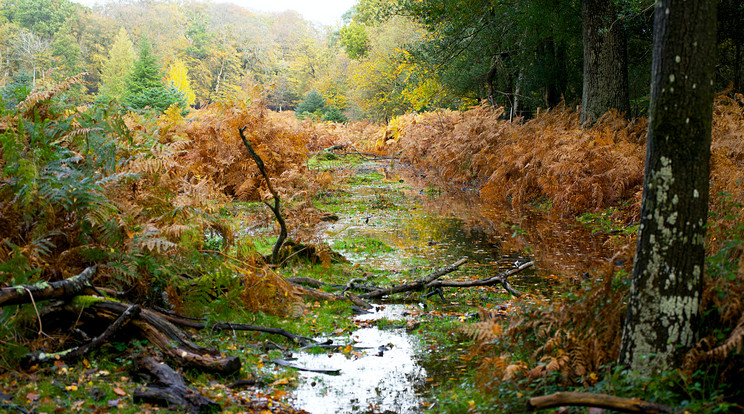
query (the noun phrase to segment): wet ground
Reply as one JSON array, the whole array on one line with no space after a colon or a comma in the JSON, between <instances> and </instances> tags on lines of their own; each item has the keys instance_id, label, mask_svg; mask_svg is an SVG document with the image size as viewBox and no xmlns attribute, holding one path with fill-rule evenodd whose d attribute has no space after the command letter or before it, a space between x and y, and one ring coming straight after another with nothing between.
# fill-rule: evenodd
<instances>
[{"instance_id":1,"label":"wet ground","mask_svg":"<svg viewBox=\"0 0 744 414\"><path fill-rule=\"evenodd\" d=\"M358 316L357 321L363 326L352 333L350 346L344 350L344 344L339 344L340 351L320 354L304 353L298 354L296 362L305 367L342 370L339 375L330 375L307 372L300 372L301 384L294 392L295 405L315 414L354 413L421 413L421 401L415 390L415 386L421 386L426 380L428 372L416 362L415 356L418 346L418 338L408 334L404 326L382 329L368 322L382 319L404 323L406 316L416 305L392 304L378 307L371 314Z\"/></svg>"},{"instance_id":2,"label":"wet ground","mask_svg":"<svg viewBox=\"0 0 744 414\"><path fill-rule=\"evenodd\" d=\"M439 361L428 372L425 366L427 358L421 355L429 351L431 344L422 343L422 337L406 330L431 316L425 314L432 310L440 318L458 318L463 308L474 311L473 302L504 300L506 296L495 287L472 289L467 303L461 298L454 298L447 293L443 303L439 298L406 304L392 303L379 304L373 314L357 316L357 328L345 342L334 339L341 349L317 353L297 352L295 363L309 368L340 370L340 376L301 371L301 383L293 392L294 404L314 414L337 413L419 413L428 405L425 394L432 384L441 382L458 375L459 355L450 354L451 363ZM521 252L503 252L497 239L463 219L461 210L458 217L443 210L426 208L427 200L442 195L435 189L416 188L398 180L385 180L374 167L357 169L359 177L338 203L348 205L339 214L339 220L319 230L318 237L332 246L352 262L396 275L403 271L414 271L403 277L419 278L431 270L454 262L463 257L470 259L462 270L444 277L455 279L470 279L495 275L521 261L530 260ZM381 241L390 248L366 249L357 244L339 241L360 239ZM522 283L515 281L516 287L535 284L527 271ZM375 320L385 320L383 328L377 326ZM455 353L465 353L460 347Z\"/></svg>"}]
</instances>

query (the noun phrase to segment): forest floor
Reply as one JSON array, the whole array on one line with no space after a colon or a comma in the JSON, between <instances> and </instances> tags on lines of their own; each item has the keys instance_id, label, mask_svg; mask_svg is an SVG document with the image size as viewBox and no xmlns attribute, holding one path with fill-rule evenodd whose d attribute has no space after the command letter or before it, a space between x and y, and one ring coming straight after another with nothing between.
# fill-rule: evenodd
<instances>
[{"instance_id":1,"label":"forest floor","mask_svg":"<svg viewBox=\"0 0 744 414\"><path fill-rule=\"evenodd\" d=\"M463 328L477 319L479 310L501 315L511 311L511 295L498 286L485 287L449 288L425 298L420 293L395 295L374 304L377 315L356 317L347 302L308 301L300 317L281 317L260 313L249 313L215 304L210 319L277 327L322 341L330 339L335 346L302 350L285 339L252 332L201 331L190 335L199 344L218 348L226 355L240 357L244 364L240 372L231 378L184 369L187 384L220 405L225 412L338 412L361 413L472 410L489 401L475 391L476 353L473 337ZM406 283L467 256L468 262L457 271L443 277L449 280L472 280L497 274L531 258L529 250L505 250L497 231L475 210L466 209L468 192L450 193L418 179L409 167L357 160L314 161L311 168L328 170L345 177L342 185L316 195L316 207L337 214L338 221L317 228L317 243L326 243L348 260L328 264L291 260L276 271L286 277L308 277L331 284L345 284L354 278L363 278L378 286ZM125 330L97 350L77 361L32 366L29 371L4 373L2 393L8 410L20 412L149 412L162 410L156 405L133 403L131 395L145 384L134 361L151 351L145 339L130 340L131 333ZM512 278L513 286L531 298L543 297L551 291L550 272L529 270ZM339 376L298 371L271 362L279 358L310 368L341 369ZM275 237L271 227L251 231L258 247L268 253ZM238 203L236 209L255 210L263 205ZM519 232L512 224L507 228L516 238ZM382 372L374 372L373 367L385 367Z\"/></svg>"}]
</instances>

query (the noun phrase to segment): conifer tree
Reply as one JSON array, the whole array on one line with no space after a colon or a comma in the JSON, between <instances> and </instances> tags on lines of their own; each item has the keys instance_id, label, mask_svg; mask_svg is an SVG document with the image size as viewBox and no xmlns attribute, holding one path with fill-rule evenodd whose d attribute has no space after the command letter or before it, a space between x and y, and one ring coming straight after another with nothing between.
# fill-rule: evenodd
<instances>
[{"instance_id":1,"label":"conifer tree","mask_svg":"<svg viewBox=\"0 0 744 414\"><path fill-rule=\"evenodd\" d=\"M148 40L144 40L140 48L138 57L127 80L126 89L128 95L135 95L151 89L163 86L161 70L156 57L153 53L151 44Z\"/></svg>"},{"instance_id":2,"label":"conifer tree","mask_svg":"<svg viewBox=\"0 0 744 414\"><path fill-rule=\"evenodd\" d=\"M126 83L126 93L124 104L132 109L139 110L149 107L159 112L163 112L174 103L181 108L186 108L186 97L173 86L166 86L156 57L152 52L152 47L150 41L146 40L141 45L138 58Z\"/></svg>"},{"instance_id":3,"label":"conifer tree","mask_svg":"<svg viewBox=\"0 0 744 414\"><path fill-rule=\"evenodd\" d=\"M126 92L127 88L127 81L131 73L134 64L135 56L132 43L126 30L122 27L115 38L113 45L109 53L109 57L102 69L102 95L118 100L122 99Z\"/></svg>"}]
</instances>

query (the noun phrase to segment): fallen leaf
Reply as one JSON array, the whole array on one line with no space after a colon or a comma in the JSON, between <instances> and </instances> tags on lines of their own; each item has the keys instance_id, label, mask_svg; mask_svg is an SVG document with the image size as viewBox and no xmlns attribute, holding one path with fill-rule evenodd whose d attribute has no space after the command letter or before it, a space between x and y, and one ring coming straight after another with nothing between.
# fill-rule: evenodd
<instances>
[{"instance_id":1,"label":"fallen leaf","mask_svg":"<svg viewBox=\"0 0 744 414\"><path fill-rule=\"evenodd\" d=\"M285 378L280 378L282 379L279 379L270 384L270 386L282 385L286 385L289 384L289 380Z\"/></svg>"},{"instance_id":2,"label":"fallen leaf","mask_svg":"<svg viewBox=\"0 0 744 414\"><path fill-rule=\"evenodd\" d=\"M39 394L33 393L28 393L26 397L28 401L34 402L38 400L40 396Z\"/></svg>"},{"instance_id":3,"label":"fallen leaf","mask_svg":"<svg viewBox=\"0 0 744 414\"><path fill-rule=\"evenodd\" d=\"M113 390L114 393L120 396L125 396L128 394L123 389L119 387L115 387Z\"/></svg>"}]
</instances>

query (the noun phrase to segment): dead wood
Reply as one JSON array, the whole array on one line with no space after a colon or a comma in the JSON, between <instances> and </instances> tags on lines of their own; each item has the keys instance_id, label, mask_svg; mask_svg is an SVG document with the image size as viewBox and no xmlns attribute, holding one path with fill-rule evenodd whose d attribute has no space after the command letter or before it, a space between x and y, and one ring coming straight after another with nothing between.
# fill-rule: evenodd
<instances>
[{"instance_id":1,"label":"dead wood","mask_svg":"<svg viewBox=\"0 0 744 414\"><path fill-rule=\"evenodd\" d=\"M522 296L523 294L510 285L507 278L510 276L520 272L523 270L533 266L534 262L530 261L522 264L515 268L504 272L498 275L486 278L468 281L458 281L436 280L431 282L426 285L426 288L434 289L444 287L463 287L490 286L499 283L510 293L515 296Z\"/></svg>"},{"instance_id":2,"label":"dead wood","mask_svg":"<svg viewBox=\"0 0 744 414\"><path fill-rule=\"evenodd\" d=\"M175 324L199 330L207 328L221 330L244 331L253 331L274 334L283 336L302 346L315 343L313 339L297 335L280 328L275 328L249 324L224 322L218 322L211 324L207 324L200 320L196 320L178 315L160 314L162 317Z\"/></svg>"},{"instance_id":3,"label":"dead wood","mask_svg":"<svg viewBox=\"0 0 744 414\"><path fill-rule=\"evenodd\" d=\"M97 271L97 266L92 266L87 268L78 275L60 281L50 282L40 282L33 285L5 287L0 289L0 307L5 306L36 302L44 300L64 298L70 298L74 296L90 285L90 281Z\"/></svg>"},{"instance_id":4,"label":"dead wood","mask_svg":"<svg viewBox=\"0 0 744 414\"><path fill-rule=\"evenodd\" d=\"M640 413L644 414L665 413L672 413L674 409L668 406L644 401L634 398L623 398L601 394L597 394L576 392L559 392L550 395L530 398L527 403L528 410L531 411L560 406L581 406L603 408L628 413Z\"/></svg>"},{"instance_id":5,"label":"dead wood","mask_svg":"<svg viewBox=\"0 0 744 414\"><path fill-rule=\"evenodd\" d=\"M460 266L466 262L468 258L462 258L453 264L437 270L433 272L421 279L411 282L389 288L379 289L375 291L362 294L358 297L365 299L374 299L396 293L406 292L422 290L429 284L435 280L451 272L458 270Z\"/></svg>"},{"instance_id":6,"label":"dead wood","mask_svg":"<svg viewBox=\"0 0 744 414\"><path fill-rule=\"evenodd\" d=\"M183 377L166 364L156 361L151 357L145 357L137 360L139 368L154 379L153 383L144 389L138 390L133 393L133 399L135 403L149 403L184 410L190 413L206 413L219 411L221 407L215 402L205 397L196 391L186 386Z\"/></svg>"},{"instance_id":7,"label":"dead wood","mask_svg":"<svg viewBox=\"0 0 744 414\"><path fill-rule=\"evenodd\" d=\"M344 297L354 304L362 308L363 309L371 309L373 306L359 297L353 293L348 291L344 292Z\"/></svg>"},{"instance_id":8,"label":"dead wood","mask_svg":"<svg viewBox=\"0 0 744 414\"><path fill-rule=\"evenodd\" d=\"M110 325L106 329L103 333L90 341L80 346L60 352L54 353L38 353L31 355L26 364L31 365L37 363L43 363L59 359L70 360L77 358L86 354L90 350L101 346L104 342L108 338L140 313L141 309L139 305L131 305Z\"/></svg>"},{"instance_id":9,"label":"dead wood","mask_svg":"<svg viewBox=\"0 0 744 414\"><path fill-rule=\"evenodd\" d=\"M346 286L344 285L330 284L325 282L319 281L319 280L307 277L293 277L289 278L285 278L288 282L299 285L304 285L309 286L315 288L320 288L324 286L329 286L338 289L342 289Z\"/></svg>"},{"instance_id":10,"label":"dead wood","mask_svg":"<svg viewBox=\"0 0 744 414\"><path fill-rule=\"evenodd\" d=\"M304 367L290 362L282 359L277 358L272 360L274 364L303 371L333 375L339 375L341 371L337 369L336 370L316 369Z\"/></svg>"},{"instance_id":11,"label":"dead wood","mask_svg":"<svg viewBox=\"0 0 744 414\"><path fill-rule=\"evenodd\" d=\"M264 202L271 210L274 214L280 226L280 233L272 250L272 264L276 265L279 264L279 252L288 234L285 221L281 213L280 204L280 198L278 192L274 189L263 162L259 155L254 150L250 142L244 135L244 130L248 127L244 126L244 127L239 128L239 133L242 140L249 153L258 167L267 184L268 189L274 198L274 206Z\"/></svg>"},{"instance_id":12,"label":"dead wood","mask_svg":"<svg viewBox=\"0 0 744 414\"><path fill-rule=\"evenodd\" d=\"M146 309L142 309L137 317L132 320L132 325L136 327L140 334L159 349L166 355L171 358L180 366L190 367L204 371L215 372L225 375L230 375L240 370L241 362L238 357L221 357L219 350L202 347L191 342L184 332L180 330L159 313ZM128 309L129 305L123 303L101 299L97 299L83 310L82 317L95 321L100 319L112 321L116 319Z\"/></svg>"}]
</instances>

